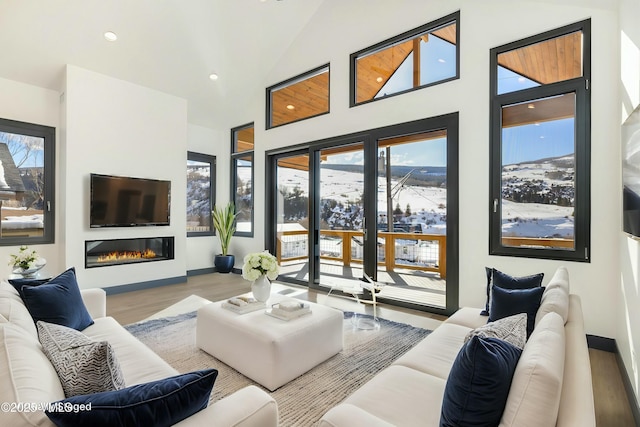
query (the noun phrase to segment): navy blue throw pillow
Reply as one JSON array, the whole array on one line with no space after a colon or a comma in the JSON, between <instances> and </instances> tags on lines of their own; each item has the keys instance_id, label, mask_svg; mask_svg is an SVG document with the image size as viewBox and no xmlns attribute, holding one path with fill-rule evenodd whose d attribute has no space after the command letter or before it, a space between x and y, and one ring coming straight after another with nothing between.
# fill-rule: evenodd
<instances>
[{"instance_id":1,"label":"navy blue throw pillow","mask_svg":"<svg viewBox=\"0 0 640 427\"><path fill-rule=\"evenodd\" d=\"M517 314L523 313L527 313L527 338L530 336L534 328L536 314L540 306L542 296L545 288L543 287L538 287L527 289L504 289L494 285L491 290L490 313L488 321L490 322Z\"/></svg>"},{"instance_id":2,"label":"navy blue throw pillow","mask_svg":"<svg viewBox=\"0 0 640 427\"><path fill-rule=\"evenodd\" d=\"M449 374L445 388L441 412L440 427L485 426L495 426L499 425L506 403L513 375L518 361L522 351L508 342L495 338L482 338L474 335L460 350Z\"/></svg>"},{"instance_id":3,"label":"navy blue throw pillow","mask_svg":"<svg viewBox=\"0 0 640 427\"><path fill-rule=\"evenodd\" d=\"M8 279L9 283L16 289L22 297L22 286L26 285L29 286L38 286L42 284L47 283L51 278L43 279L35 279L24 278L20 279Z\"/></svg>"},{"instance_id":4,"label":"navy blue throw pillow","mask_svg":"<svg viewBox=\"0 0 640 427\"><path fill-rule=\"evenodd\" d=\"M515 277L502 272L494 268L485 267L487 282L486 292L487 296L485 308L481 313L481 315L490 316L490 292L492 286L498 286L505 289L527 289L541 286L544 275L544 273L540 273L527 276Z\"/></svg>"},{"instance_id":5,"label":"navy blue throw pillow","mask_svg":"<svg viewBox=\"0 0 640 427\"><path fill-rule=\"evenodd\" d=\"M211 392L218 373L214 368L179 375L160 380L128 387L120 390L75 396L53 403L54 410L59 405L60 410L45 411L46 415L57 427L84 426L98 427L141 426L168 427L181 421L207 407ZM65 410L65 405L73 410Z\"/></svg>"},{"instance_id":6,"label":"navy blue throw pillow","mask_svg":"<svg viewBox=\"0 0 640 427\"><path fill-rule=\"evenodd\" d=\"M58 276L53 278L46 283L35 286L22 285L20 292L24 303L35 322L40 321L57 324L72 328L80 331L93 324L94 322L87 310L82 299L76 278L75 269L72 267Z\"/></svg>"}]
</instances>

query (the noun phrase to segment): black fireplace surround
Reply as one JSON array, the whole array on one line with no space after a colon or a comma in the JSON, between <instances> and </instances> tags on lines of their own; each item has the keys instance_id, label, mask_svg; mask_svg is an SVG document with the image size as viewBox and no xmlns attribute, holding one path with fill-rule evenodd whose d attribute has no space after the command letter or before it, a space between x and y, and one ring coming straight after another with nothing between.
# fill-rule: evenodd
<instances>
[{"instance_id":1,"label":"black fireplace surround","mask_svg":"<svg viewBox=\"0 0 640 427\"><path fill-rule=\"evenodd\" d=\"M174 245L175 241L174 237L153 237L149 238L141 238L98 240L85 241L85 268L91 268L118 265L169 260L174 259Z\"/></svg>"}]
</instances>

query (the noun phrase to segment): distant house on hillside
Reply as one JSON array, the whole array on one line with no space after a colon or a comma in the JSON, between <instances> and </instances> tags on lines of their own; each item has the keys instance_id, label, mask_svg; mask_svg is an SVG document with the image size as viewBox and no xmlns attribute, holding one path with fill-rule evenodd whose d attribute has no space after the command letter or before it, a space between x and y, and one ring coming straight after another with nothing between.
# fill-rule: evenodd
<instances>
[{"instance_id":1,"label":"distant house on hillside","mask_svg":"<svg viewBox=\"0 0 640 427\"><path fill-rule=\"evenodd\" d=\"M25 192L25 188L19 170L16 166L13 158L6 143L0 143L0 200L20 199Z\"/></svg>"}]
</instances>

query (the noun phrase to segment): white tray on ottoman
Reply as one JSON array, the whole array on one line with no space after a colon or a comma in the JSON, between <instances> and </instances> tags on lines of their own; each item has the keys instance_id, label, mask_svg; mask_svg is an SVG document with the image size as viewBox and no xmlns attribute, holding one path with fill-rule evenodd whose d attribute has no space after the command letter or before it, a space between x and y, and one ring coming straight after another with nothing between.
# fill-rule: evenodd
<instances>
[{"instance_id":1,"label":"white tray on ottoman","mask_svg":"<svg viewBox=\"0 0 640 427\"><path fill-rule=\"evenodd\" d=\"M202 307L198 310L196 332L196 345L200 348L268 389L272 391L301 375L341 351L343 347L343 313L336 309L308 302L312 313L290 321L284 321L267 315L264 309L240 315L222 307L222 302L216 302ZM273 294L267 302L267 307L289 298Z\"/></svg>"}]
</instances>

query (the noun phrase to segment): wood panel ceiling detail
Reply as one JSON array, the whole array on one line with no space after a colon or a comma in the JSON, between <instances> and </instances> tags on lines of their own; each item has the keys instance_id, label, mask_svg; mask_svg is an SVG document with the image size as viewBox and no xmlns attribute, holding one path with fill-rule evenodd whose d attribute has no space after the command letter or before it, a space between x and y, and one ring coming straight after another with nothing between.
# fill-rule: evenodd
<instances>
[{"instance_id":1,"label":"wood panel ceiling detail","mask_svg":"<svg viewBox=\"0 0 640 427\"><path fill-rule=\"evenodd\" d=\"M253 126L238 130L236 136L237 138L236 143L235 152L239 152L250 151L254 150L254 127Z\"/></svg>"},{"instance_id":2,"label":"wood panel ceiling detail","mask_svg":"<svg viewBox=\"0 0 640 427\"><path fill-rule=\"evenodd\" d=\"M357 60L356 67L356 102L359 103L373 99L379 92L393 74L413 50L413 39L409 40L372 54L363 57Z\"/></svg>"},{"instance_id":3,"label":"wood panel ceiling detail","mask_svg":"<svg viewBox=\"0 0 640 427\"><path fill-rule=\"evenodd\" d=\"M502 111L502 127L505 128L558 120L575 117L575 94L569 93L564 95L542 99L531 102L517 104L505 107Z\"/></svg>"},{"instance_id":4,"label":"wood panel ceiling detail","mask_svg":"<svg viewBox=\"0 0 640 427\"><path fill-rule=\"evenodd\" d=\"M275 90L271 92L271 126L276 126L311 117L329 112L329 70L299 82L294 83L283 88Z\"/></svg>"},{"instance_id":5,"label":"wood panel ceiling detail","mask_svg":"<svg viewBox=\"0 0 640 427\"><path fill-rule=\"evenodd\" d=\"M537 83L546 84L568 80L582 75L582 32L578 31L570 34L502 53L498 55L498 64Z\"/></svg>"},{"instance_id":6,"label":"wood panel ceiling detail","mask_svg":"<svg viewBox=\"0 0 640 427\"><path fill-rule=\"evenodd\" d=\"M454 45L456 44L457 40L456 32L457 24L453 23L443 27L391 46L385 49L367 55L357 59L356 70L356 103L368 101L374 98L393 75L400 66L415 49L420 49L421 41L428 43L429 36L435 36ZM414 72L419 72L419 66L414 68ZM419 82L413 86L415 87L419 86ZM420 81L419 76L416 81Z\"/></svg>"}]
</instances>

